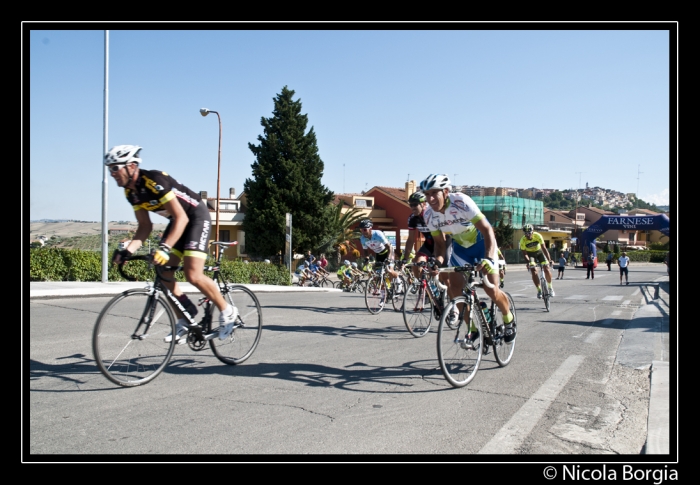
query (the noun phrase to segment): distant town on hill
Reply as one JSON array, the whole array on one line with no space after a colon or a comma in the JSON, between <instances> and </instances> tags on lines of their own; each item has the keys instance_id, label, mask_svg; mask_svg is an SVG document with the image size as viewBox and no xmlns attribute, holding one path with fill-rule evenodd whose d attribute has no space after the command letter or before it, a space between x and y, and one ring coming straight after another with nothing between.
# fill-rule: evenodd
<instances>
[{"instance_id":1,"label":"distant town on hill","mask_svg":"<svg viewBox=\"0 0 700 485\"><path fill-rule=\"evenodd\" d=\"M459 191L471 196L486 196L491 195L520 197L529 199L542 200L545 208L557 210L572 209L576 206L589 205L614 212L619 212L636 208L646 209L658 212L669 212L669 205L659 206L645 202L641 199L637 199L634 193L623 193L615 190L598 187L589 187L587 183L585 188L579 189L550 189L530 188L524 189L504 187L492 187L465 185L458 185L453 188L454 191ZM46 223L97 223L101 221L89 221L69 219L41 219L29 221L33 223L37 222ZM132 221L110 221L110 224L123 225L136 224Z\"/></svg>"}]
</instances>

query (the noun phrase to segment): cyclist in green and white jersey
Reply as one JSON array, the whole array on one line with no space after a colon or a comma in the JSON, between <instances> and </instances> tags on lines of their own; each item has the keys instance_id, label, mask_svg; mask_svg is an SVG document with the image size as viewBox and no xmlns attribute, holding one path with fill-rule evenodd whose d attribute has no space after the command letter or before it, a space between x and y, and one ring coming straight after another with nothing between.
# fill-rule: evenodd
<instances>
[{"instance_id":1,"label":"cyclist in green and white jersey","mask_svg":"<svg viewBox=\"0 0 700 485\"><path fill-rule=\"evenodd\" d=\"M484 286L484 292L495 302L502 314L505 325L505 341L510 342L515 338L515 315L511 312L508 298L499 288L498 249L493 229L489 222L471 198L463 193L450 193L451 185L449 178L443 174L431 174L421 182L420 187L430 207L424 213L425 224L430 230L434 240L434 257L440 266L461 266L467 263L475 265L475 269L482 272L494 287ZM441 280L447 283L450 299L461 295L465 282L463 273L440 273ZM449 234L452 240L450 259L446 261L447 255L446 238ZM468 338L473 339L478 337L478 328L472 327ZM437 271L433 269L432 274L437 275Z\"/></svg>"}]
</instances>

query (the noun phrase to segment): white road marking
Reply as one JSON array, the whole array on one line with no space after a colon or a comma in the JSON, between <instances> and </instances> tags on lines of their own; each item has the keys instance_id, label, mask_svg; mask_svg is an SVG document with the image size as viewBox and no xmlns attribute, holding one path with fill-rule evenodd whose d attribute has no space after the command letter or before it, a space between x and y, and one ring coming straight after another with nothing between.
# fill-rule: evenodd
<instances>
[{"instance_id":1,"label":"white road marking","mask_svg":"<svg viewBox=\"0 0 700 485\"><path fill-rule=\"evenodd\" d=\"M614 321L614 319L610 318L607 319L601 322L601 325L609 325L613 323Z\"/></svg>"},{"instance_id":2,"label":"white road marking","mask_svg":"<svg viewBox=\"0 0 700 485\"><path fill-rule=\"evenodd\" d=\"M618 310L611 312L611 316L616 316L621 314L622 312ZM629 302L627 302L622 303L625 304Z\"/></svg>"},{"instance_id":3,"label":"white road marking","mask_svg":"<svg viewBox=\"0 0 700 485\"><path fill-rule=\"evenodd\" d=\"M602 332L596 331L594 331L583 341L588 344L593 343L597 340L602 336ZM604 321L603 324L607 324Z\"/></svg>"},{"instance_id":4,"label":"white road marking","mask_svg":"<svg viewBox=\"0 0 700 485\"><path fill-rule=\"evenodd\" d=\"M566 299L583 299L587 298L587 295L572 295L565 298Z\"/></svg>"},{"instance_id":5,"label":"white road marking","mask_svg":"<svg viewBox=\"0 0 700 485\"><path fill-rule=\"evenodd\" d=\"M631 302L631 300L626 300L621 304L625 305L629 305Z\"/></svg>"},{"instance_id":6,"label":"white road marking","mask_svg":"<svg viewBox=\"0 0 700 485\"><path fill-rule=\"evenodd\" d=\"M624 297L621 295L611 295L603 298L603 300L620 300Z\"/></svg>"},{"instance_id":7,"label":"white road marking","mask_svg":"<svg viewBox=\"0 0 700 485\"><path fill-rule=\"evenodd\" d=\"M532 396L478 453L483 454L496 454L503 455L514 454L561 391L584 360L584 356L573 355L568 358Z\"/></svg>"}]
</instances>

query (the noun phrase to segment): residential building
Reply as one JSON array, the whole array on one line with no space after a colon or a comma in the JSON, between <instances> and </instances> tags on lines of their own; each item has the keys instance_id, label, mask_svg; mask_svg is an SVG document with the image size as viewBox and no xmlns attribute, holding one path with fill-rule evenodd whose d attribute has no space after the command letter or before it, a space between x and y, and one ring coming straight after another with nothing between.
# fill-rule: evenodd
<instances>
[{"instance_id":1,"label":"residential building","mask_svg":"<svg viewBox=\"0 0 700 485\"><path fill-rule=\"evenodd\" d=\"M245 194L243 193L237 199L234 188L229 188L228 198L225 195L220 197L219 216L219 240L227 242L234 241L238 241L237 245L227 248L224 252L225 259L248 258L245 242L245 231L243 225L245 217ZM210 213L212 224L210 241L216 241L216 213L217 201L216 197L208 197L207 191L200 191L200 197L206 202Z\"/></svg>"}]
</instances>

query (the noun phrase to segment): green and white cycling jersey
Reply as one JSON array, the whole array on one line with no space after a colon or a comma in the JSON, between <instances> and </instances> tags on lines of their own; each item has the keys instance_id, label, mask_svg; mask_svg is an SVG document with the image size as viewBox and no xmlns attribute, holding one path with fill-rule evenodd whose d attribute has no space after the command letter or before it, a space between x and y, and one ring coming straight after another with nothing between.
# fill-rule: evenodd
<instances>
[{"instance_id":1,"label":"green and white cycling jersey","mask_svg":"<svg viewBox=\"0 0 700 485\"><path fill-rule=\"evenodd\" d=\"M435 212L430 206L426 210L424 216L426 224L433 236L439 236L441 232L452 237L453 244L455 243L465 248L468 248L477 243L479 232L474 224L485 217L472 199L468 196L462 193L449 193L445 202L445 207L444 214L440 212Z\"/></svg>"}]
</instances>

